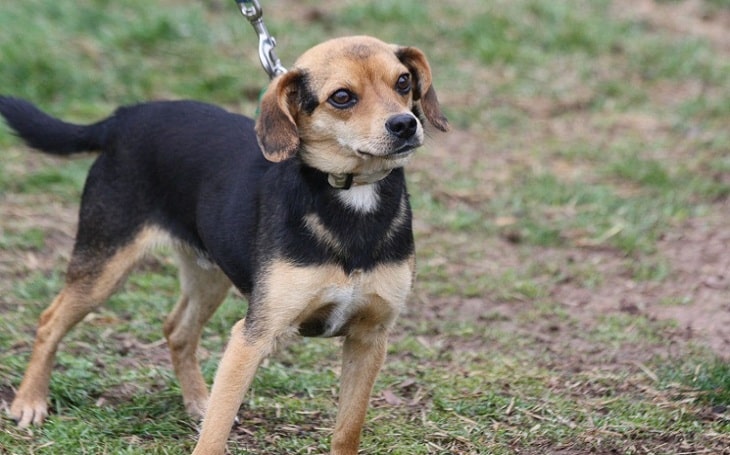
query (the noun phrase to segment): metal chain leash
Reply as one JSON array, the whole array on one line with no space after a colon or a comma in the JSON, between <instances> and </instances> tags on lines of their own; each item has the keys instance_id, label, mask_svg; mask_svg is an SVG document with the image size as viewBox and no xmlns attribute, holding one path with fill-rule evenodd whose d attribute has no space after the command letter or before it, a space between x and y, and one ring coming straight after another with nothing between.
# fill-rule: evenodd
<instances>
[{"instance_id":1,"label":"metal chain leash","mask_svg":"<svg viewBox=\"0 0 730 455\"><path fill-rule=\"evenodd\" d=\"M271 79L286 72L287 71L281 63L274 50L276 43L274 37L270 35L263 21L262 8L257 0L235 0L239 7L242 13L249 21L257 33L259 40L258 51L260 60L263 67Z\"/></svg>"}]
</instances>

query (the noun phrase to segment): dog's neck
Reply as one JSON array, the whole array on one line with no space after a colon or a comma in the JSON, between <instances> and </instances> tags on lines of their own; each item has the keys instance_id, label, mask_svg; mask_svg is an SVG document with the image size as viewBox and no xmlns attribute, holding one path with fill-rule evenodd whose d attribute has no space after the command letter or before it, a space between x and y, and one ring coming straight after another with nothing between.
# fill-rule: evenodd
<instances>
[{"instance_id":1,"label":"dog's neck","mask_svg":"<svg viewBox=\"0 0 730 455\"><path fill-rule=\"evenodd\" d=\"M392 171L392 169L368 173L360 173L356 174L350 173L331 173L327 174L327 180L331 188L347 190L354 186L369 185L377 182L387 177Z\"/></svg>"}]
</instances>

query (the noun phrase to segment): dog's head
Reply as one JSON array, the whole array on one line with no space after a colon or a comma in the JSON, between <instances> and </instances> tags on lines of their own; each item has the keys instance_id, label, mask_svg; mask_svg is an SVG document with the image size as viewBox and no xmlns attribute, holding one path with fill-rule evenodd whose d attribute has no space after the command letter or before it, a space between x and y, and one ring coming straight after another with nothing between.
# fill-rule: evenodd
<instances>
[{"instance_id":1,"label":"dog's head","mask_svg":"<svg viewBox=\"0 0 730 455\"><path fill-rule=\"evenodd\" d=\"M274 79L263 96L256 131L266 159L276 162L285 160L300 152L303 162L325 172L334 173L377 172L403 166L415 148L422 145L424 135L421 117L425 117L433 126L443 131L449 130L448 122L442 113L433 87L430 67L424 54L416 48L390 45L370 37L358 36L331 40L314 47L301 56L290 71Z\"/></svg>"}]
</instances>

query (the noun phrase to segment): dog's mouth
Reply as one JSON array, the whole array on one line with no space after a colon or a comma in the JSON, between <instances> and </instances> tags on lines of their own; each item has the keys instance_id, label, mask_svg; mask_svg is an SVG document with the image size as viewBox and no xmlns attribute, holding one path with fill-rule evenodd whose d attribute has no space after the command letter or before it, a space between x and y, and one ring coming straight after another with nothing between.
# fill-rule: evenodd
<instances>
[{"instance_id":1,"label":"dog's mouth","mask_svg":"<svg viewBox=\"0 0 730 455\"><path fill-rule=\"evenodd\" d=\"M394 160L403 158L408 156L414 152L418 148L422 145L420 142L414 141L413 142L409 141L402 144L392 150L387 152L383 154L378 154L370 152L363 150L357 150L357 153L366 157L387 159Z\"/></svg>"},{"instance_id":2,"label":"dog's mouth","mask_svg":"<svg viewBox=\"0 0 730 455\"><path fill-rule=\"evenodd\" d=\"M399 158L411 154L416 149L422 145L418 141L413 143L406 143L397 148L386 156L389 158Z\"/></svg>"}]
</instances>

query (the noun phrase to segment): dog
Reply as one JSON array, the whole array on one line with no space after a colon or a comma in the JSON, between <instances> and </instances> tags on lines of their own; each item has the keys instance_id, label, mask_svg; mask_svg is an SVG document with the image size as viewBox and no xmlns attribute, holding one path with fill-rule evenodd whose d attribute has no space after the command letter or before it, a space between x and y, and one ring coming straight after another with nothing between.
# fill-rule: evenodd
<instances>
[{"instance_id":1,"label":"dog","mask_svg":"<svg viewBox=\"0 0 730 455\"><path fill-rule=\"evenodd\" d=\"M29 364L8 413L22 428L46 419L50 377L57 346L66 333L118 289L135 264L154 246L166 241L173 247L179 267L181 297L164 322L164 332L188 414L204 420L194 454L222 454L240 406L260 362L271 353L278 339L291 334L344 338L339 404L331 446L331 454L356 455L373 385L386 356L388 334L404 306L414 280L415 256L411 211L403 167L423 143L425 121L442 132L450 129L433 86L430 66L422 50L388 44L368 36L336 38L307 50L289 71L274 79L263 94L257 121L196 101L159 101L121 107L110 117L89 125L71 124L47 115L27 101L0 96L0 112L10 127L31 147L57 156L86 151L100 151L89 171L80 205L78 229L63 288L41 316ZM249 300L247 314L233 326L209 395L195 355L203 327L225 297L233 285Z\"/></svg>"}]
</instances>

